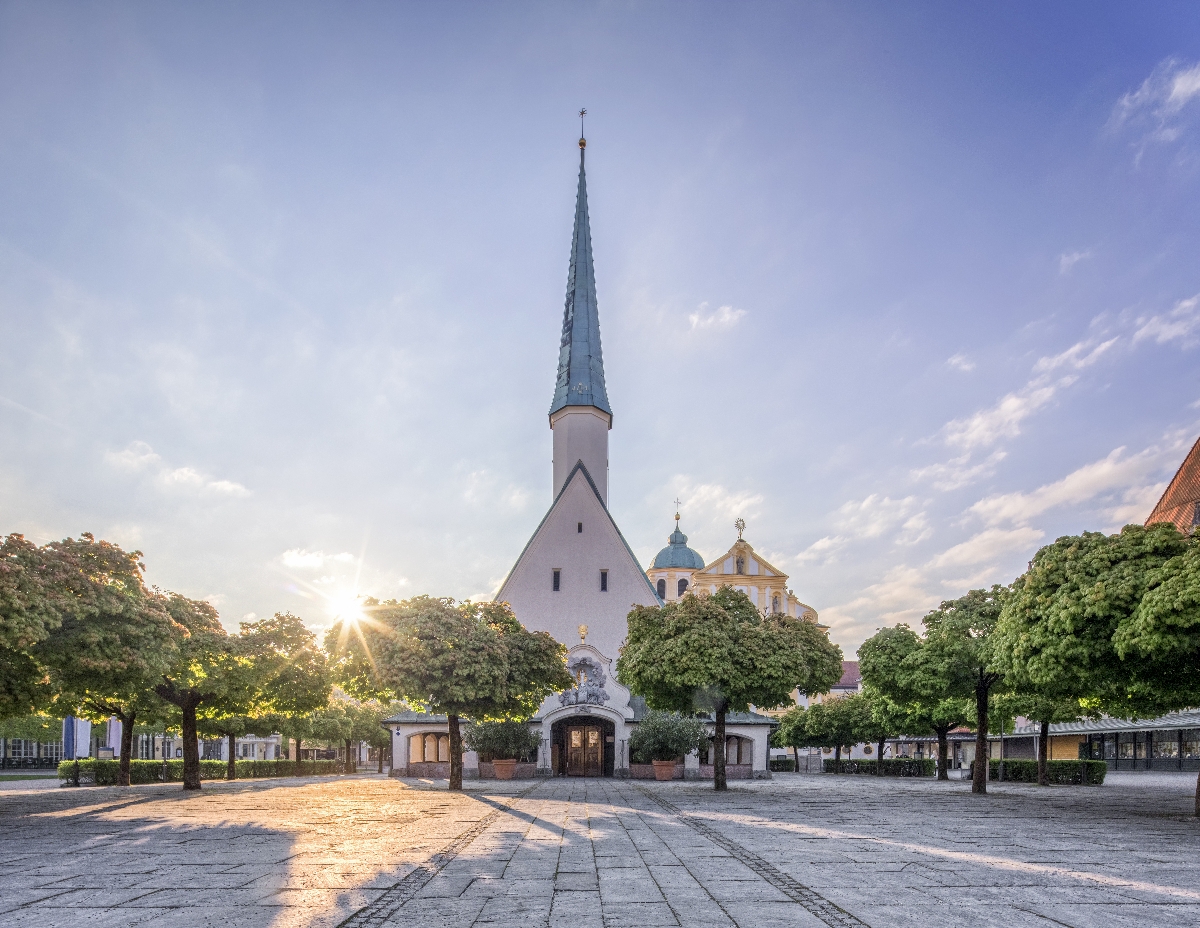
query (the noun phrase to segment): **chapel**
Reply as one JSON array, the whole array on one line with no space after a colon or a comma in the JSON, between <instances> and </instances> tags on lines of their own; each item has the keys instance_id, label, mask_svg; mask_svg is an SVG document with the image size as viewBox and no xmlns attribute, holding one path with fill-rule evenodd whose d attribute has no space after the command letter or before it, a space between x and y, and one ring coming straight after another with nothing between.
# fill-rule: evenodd
<instances>
[{"instance_id":1,"label":"chapel","mask_svg":"<svg viewBox=\"0 0 1200 928\"><path fill-rule=\"evenodd\" d=\"M548 697L528 724L541 736L536 762L526 765L525 776L653 776L649 765L642 772L629 751L629 735L647 710L644 702L615 680L615 662L627 632L626 617L633 606L659 606L681 597L691 584L713 591L725 583L746 592L760 608L816 621L816 612L796 599L787 585L787 576L759 556L740 536L728 554L708 564L690 547L678 526L648 572L644 570L608 509L608 440L615 421L605 382L588 206L585 164L586 140L581 138L574 222L555 385L547 420L552 433L551 504L493 598L509 604L526 629L548 632L568 647L567 666L577 682L573 689ZM697 779L710 777L714 750L724 750L729 778L768 777L768 739L774 719L755 712L727 714L725 744L711 744L704 756L688 755L677 775ZM446 716L403 711L384 722L393 732L393 776L447 777L449 749ZM464 777L488 776L492 765L465 751Z\"/></svg>"}]
</instances>

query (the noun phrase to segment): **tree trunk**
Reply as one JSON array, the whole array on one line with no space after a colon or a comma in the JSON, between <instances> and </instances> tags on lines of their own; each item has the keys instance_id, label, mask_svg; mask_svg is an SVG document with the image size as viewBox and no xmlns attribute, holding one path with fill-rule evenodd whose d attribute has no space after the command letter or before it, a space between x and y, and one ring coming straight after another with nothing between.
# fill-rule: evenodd
<instances>
[{"instance_id":1,"label":"tree trunk","mask_svg":"<svg viewBox=\"0 0 1200 928\"><path fill-rule=\"evenodd\" d=\"M236 739L236 735L232 733L227 733L227 744L228 750L226 778L229 782L236 779L236 764L235 759Z\"/></svg>"},{"instance_id":2,"label":"tree trunk","mask_svg":"<svg viewBox=\"0 0 1200 928\"><path fill-rule=\"evenodd\" d=\"M841 757L841 745L836 745L834 749L834 774L841 774L840 756Z\"/></svg>"},{"instance_id":3,"label":"tree trunk","mask_svg":"<svg viewBox=\"0 0 1200 928\"><path fill-rule=\"evenodd\" d=\"M989 764L988 737L988 692L989 688L981 683L976 686L977 721L976 754L973 776L972 793L986 794Z\"/></svg>"},{"instance_id":4,"label":"tree trunk","mask_svg":"<svg viewBox=\"0 0 1200 928\"><path fill-rule=\"evenodd\" d=\"M130 767L133 739L133 731L137 713L131 712L126 715L117 715L122 725L121 743L117 786L130 786Z\"/></svg>"},{"instance_id":5,"label":"tree trunk","mask_svg":"<svg viewBox=\"0 0 1200 928\"><path fill-rule=\"evenodd\" d=\"M1198 772L1197 779L1195 802L1195 813L1197 817L1200 817L1200 772Z\"/></svg>"},{"instance_id":6,"label":"tree trunk","mask_svg":"<svg viewBox=\"0 0 1200 928\"><path fill-rule=\"evenodd\" d=\"M1040 724L1037 773L1039 786L1049 786L1048 766L1049 728L1050 724L1048 720L1042 720Z\"/></svg>"},{"instance_id":7,"label":"tree trunk","mask_svg":"<svg viewBox=\"0 0 1200 928\"><path fill-rule=\"evenodd\" d=\"M352 739L345 739L345 757L344 774L356 773L356 764L351 758Z\"/></svg>"},{"instance_id":8,"label":"tree trunk","mask_svg":"<svg viewBox=\"0 0 1200 928\"><path fill-rule=\"evenodd\" d=\"M876 775L883 776L883 758L886 739L886 736L881 736L878 743L877 767L876 771Z\"/></svg>"},{"instance_id":9,"label":"tree trunk","mask_svg":"<svg viewBox=\"0 0 1200 928\"><path fill-rule=\"evenodd\" d=\"M948 729L944 728L934 729L938 739L938 763L937 780L948 780Z\"/></svg>"},{"instance_id":10,"label":"tree trunk","mask_svg":"<svg viewBox=\"0 0 1200 928\"><path fill-rule=\"evenodd\" d=\"M448 714L448 720L450 747L450 770L449 789L453 791L462 791L462 745L459 716L455 714Z\"/></svg>"},{"instance_id":11,"label":"tree trunk","mask_svg":"<svg viewBox=\"0 0 1200 928\"><path fill-rule=\"evenodd\" d=\"M799 764L799 760L798 747L793 745L793 752L795 767L795 772L800 772Z\"/></svg>"},{"instance_id":12,"label":"tree trunk","mask_svg":"<svg viewBox=\"0 0 1200 928\"><path fill-rule=\"evenodd\" d=\"M197 733L196 712L197 700L185 699L182 707L183 790L201 790L200 766Z\"/></svg>"},{"instance_id":13,"label":"tree trunk","mask_svg":"<svg viewBox=\"0 0 1200 928\"><path fill-rule=\"evenodd\" d=\"M727 791L726 764L726 736L725 732L726 708L722 706L717 709L715 716L714 751L714 791Z\"/></svg>"},{"instance_id":14,"label":"tree trunk","mask_svg":"<svg viewBox=\"0 0 1200 928\"><path fill-rule=\"evenodd\" d=\"M378 775L383 773L384 759L384 750L382 747L378 749L377 754L378 764L377 771Z\"/></svg>"},{"instance_id":15,"label":"tree trunk","mask_svg":"<svg viewBox=\"0 0 1200 928\"><path fill-rule=\"evenodd\" d=\"M300 763L302 739L295 738L296 751L294 775L299 776L301 775L301 770Z\"/></svg>"}]
</instances>

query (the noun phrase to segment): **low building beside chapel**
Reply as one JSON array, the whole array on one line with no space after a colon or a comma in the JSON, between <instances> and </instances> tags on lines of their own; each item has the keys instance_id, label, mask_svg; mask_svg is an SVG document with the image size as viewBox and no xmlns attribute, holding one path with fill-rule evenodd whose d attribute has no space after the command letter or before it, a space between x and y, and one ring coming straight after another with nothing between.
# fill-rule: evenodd
<instances>
[{"instance_id":1,"label":"low building beside chapel","mask_svg":"<svg viewBox=\"0 0 1200 928\"><path fill-rule=\"evenodd\" d=\"M556 381L547 420L553 436L552 502L497 592L494 600L509 603L520 621L531 630L548 632L568 647L567 666L577 683L573 689L548 697L529 724L540 734L536 761L517 774L552 776L652 776L650 766L641 771L628 751L630 734L647 711L645 703L615 679L615 661L627 634L627 615L633 606L659 606L677 600L691 588L714 592L724 584L744 592L764 612L783 613L816 623L817 612L797 599L787 585L788 577L757 554L741 536L744 524L738 519L738 539L729 551L709 564L688 545L676 512L676 528L648 571L644 570L608 509L608 439L614 420L604 376L584 165L586 142L580 138L580 163L574 227ZM729 778L768 777L769 735L775 720L761 713L729 713L724 743L687 757L676 775L689 778L710 777L715 752L724 751ZM446 717L406 711L384 722L393 732L393 775L442 778L449 774L448 727ZM464 777L489 776L491 767L470 751L464 755Z\"/></svg>"}]
</instances>

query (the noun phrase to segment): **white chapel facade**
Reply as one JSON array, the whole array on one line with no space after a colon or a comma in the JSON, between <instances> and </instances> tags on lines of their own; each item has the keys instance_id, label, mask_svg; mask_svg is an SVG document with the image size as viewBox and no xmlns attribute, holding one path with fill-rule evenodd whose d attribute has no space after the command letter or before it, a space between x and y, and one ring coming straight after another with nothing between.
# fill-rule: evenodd
<instances>
[{"instance_id":1,"label":"white chapel facade","mask_svg":"<svg viewBox=\"0 0 1200 928\"><path fill-rule=\"evenodd\" d=\"M766 603L777 588L780 610L816 621L816 614L786 590L787 577L758 557L740 537L733 558L749 557L756 573L723 578L724 557L707 566L677 529L648 572L641 565L608 510L608 438L614 422L604 377L584 165L586 142L580 138L580 167L568 279L555 387L548 417L553 436L552 503L493 598L509 604L526 629L548 632L568 647L567 666L577 683L573 689L548 697L528 724L540 733L541 747L530 775L638 776L628 749L630 733L647 710L644 702L615 680L615 662L627 633L627 615L633 606L658 606L679 598L687 586L716 590L720 584L761 589ZM406 711L385 721L393 732L393 776L448 776L448 743L446 717ZM712 751L724 749L730 777L767 777L771 718L755 713L732 713L727 716L725 745L710 747L708 756L689 755L680 774L691 779L712 775L701 765L712 762ZM471 752L464 752L464 777L486 775L490 767Z\"/></svg>"}]
</instances>

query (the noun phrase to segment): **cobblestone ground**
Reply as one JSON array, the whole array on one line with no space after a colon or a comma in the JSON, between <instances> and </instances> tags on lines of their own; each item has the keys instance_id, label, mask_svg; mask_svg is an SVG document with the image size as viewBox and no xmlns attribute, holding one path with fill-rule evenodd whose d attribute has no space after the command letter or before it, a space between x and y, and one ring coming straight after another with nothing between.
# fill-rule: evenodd
<instances>
[{"instance_id":1,"label":"cobblestone ground","mask_svg":"<svg viewBox=\"0 0 1200 928\"><path fill-rule=\"evenodd\" d=\"M1200 926L1200 822L1189 816L1194 779L1189 776L1117 774L1099 789L992 784L988 797L972 797L967 783L792 775L737 785L721 796L699 784L580 780L478 785L456 796L435 785L370 777L207 784L199 796L170 787L63 789L0 783L0 926L337 926L572 926L804 926L840 928L951 925L971 928Z\"/></svg>"}]
</instances>

